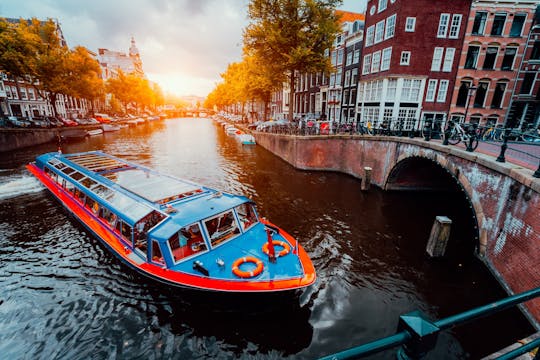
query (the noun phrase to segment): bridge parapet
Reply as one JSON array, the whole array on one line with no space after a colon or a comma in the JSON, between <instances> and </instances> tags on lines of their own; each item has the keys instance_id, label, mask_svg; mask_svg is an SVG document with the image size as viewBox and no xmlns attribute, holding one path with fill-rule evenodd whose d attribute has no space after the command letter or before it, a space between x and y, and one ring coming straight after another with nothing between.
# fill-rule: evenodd
<instances>
[{"instance_id":1,"label":"bridge parapet","mask_svg":"<svg viewBox=\"0 0 540 360\"><path fill-rule=\"evenodd\" d=\"M299 169L337 171L361 178L365 167L372 167L372 183L386 190L442 190L446 184L453 181L462 188L474 211L478 226L478 255L501 282L510 294L523 292L538 286L540 282L539 262L540 258L540 179L533 177L534 171L519 165L496 162L494 156L468 152L459 148L417 139L381 136L344 135L312 136L296 136L265 133L254 133L257 143ZM528 315L536 326L540 329L540 299L527 302Z\"/></svg>"}]
</instances>

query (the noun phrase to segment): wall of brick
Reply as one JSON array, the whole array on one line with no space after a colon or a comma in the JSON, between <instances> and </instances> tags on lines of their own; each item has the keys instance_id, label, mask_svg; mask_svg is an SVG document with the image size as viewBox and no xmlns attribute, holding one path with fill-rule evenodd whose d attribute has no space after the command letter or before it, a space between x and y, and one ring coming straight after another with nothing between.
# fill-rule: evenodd
<instances>
[{"instance_id":1,"label":"wall of brick","mask_svg":"<svg viewBox=\"0 0 540 360\"><path fill-rule=\"evenodd\" d=\"M497 163L493 157L477 153L470 153L455 147L444 146L439 143L431 143L418 139L381 137L345 136L326 136L300 137L260 133L255 133L257 143L297 168L307 170L320 170L339 171L361 179L365 166L372 167L372 183L384 189L392 188L392 181L399 181L399 173L395 172L396 165L413 166L422 162L410 161L411 157L429 160L442 168L463 187L472 205L479 227L478 255L501 282L510 294L523 292L540 286L540 193L540 180L532 177L533 171L507 163ZM537 328L540 328L540 298L526 303L526 313ZM419 177L417 182L421 185L416 187L410 169L407 179L410 189L425 188L425 181ZM400 189L407 189L401 181Z\"/></svg>"}]
</instances>

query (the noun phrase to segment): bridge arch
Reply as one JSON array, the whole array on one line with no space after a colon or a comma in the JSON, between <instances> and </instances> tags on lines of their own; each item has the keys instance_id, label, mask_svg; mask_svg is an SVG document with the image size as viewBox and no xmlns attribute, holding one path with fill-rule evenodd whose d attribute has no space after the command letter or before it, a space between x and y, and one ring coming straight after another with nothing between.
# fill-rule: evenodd
<instances>
[{"instance_id":1,"label":"bridge arch","mask_svg":"<svg viewBox=\"0 0 540 360\"><path fill-rule=\"evenodd\" d=\"M413 155L409 154L403 154L399 156L395 164L388 173L383 182L383 189L389 190L432 191L461 193L465 199L470 213L473 219L472 224L474 228L474 239L477 252L481 255L485 254L487 243L487 232L483 229L482 225L484 221L484 213L480 202L472 201L475 197L474 190L469 181L455 165L439 154L431 154L428 156L417 154Z\"/></svg>"}]
</instances>

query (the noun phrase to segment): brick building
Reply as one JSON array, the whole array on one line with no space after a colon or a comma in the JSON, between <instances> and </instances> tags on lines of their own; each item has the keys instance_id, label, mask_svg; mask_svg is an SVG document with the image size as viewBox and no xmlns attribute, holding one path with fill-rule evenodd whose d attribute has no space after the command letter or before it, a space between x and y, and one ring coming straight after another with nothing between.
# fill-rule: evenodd
<instances>
[{"instance_id":1,"label":"brick building","mask_svg":"<svg viewBox=\"0 0 540 360\"><path fill-rule=\"evenodd\" d=\"M486 125L503 124L513 91L516 85L515 80L524 54L528 36L534 17L534 11L539 3L535 0L473 0L470 13L468 18L463 50L459 59L459 67L456 84L452 89L452 103L450 109L450 117L456 121Z\"/></svg>"},{"instance_id":2,"label":"brick building","mask_svg":"<svg viewBox=\"0 0 540 360\"><path fill-rule=\"evenodd\" d=\"M374 127L390 122L405 129L419 129L422 125L421 118L444 122L449 107L457 69L457 60L461 52L464 30L470 7L470 0L443 1L419 0L413 2L400 0L368 0L365 27L364 46L362 52L362 62L358 96L358 109L357 120L364 124L371 123Z\"/></svg>"},{"instance_id":3,"label":"brick building","mask_svg":"<svg viewBox=\"0 0 540 360\"><path fill-rule=\"evenodd\" d=\"M508 127L517 128L524 130L540 127L540 76L538 75L540 72L540 6L538 4L532 26L527 38L525 53L518 72L512 97L506 119L506 124Z\"/></svg>"}]
</instances>

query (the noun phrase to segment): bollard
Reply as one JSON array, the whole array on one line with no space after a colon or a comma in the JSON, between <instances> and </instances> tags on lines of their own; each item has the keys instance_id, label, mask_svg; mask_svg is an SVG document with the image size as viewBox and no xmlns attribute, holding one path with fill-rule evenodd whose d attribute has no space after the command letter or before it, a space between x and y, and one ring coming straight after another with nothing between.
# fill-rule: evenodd
<instances>
[{"instance_id":1,"label":"bollard","mask_svg":"<svg viewBox=\"0 0 540 360\"><path fill-rule=\"evenodd\" d=\"M450 230L452 222L448 217L444 216L437 216L433 225L432 228L426 249L426 251L430 257L440 257L444 256L446 249L447 244L450 234Z\"/></svg>"},{"instance_id":2,"label":"bollard","mask_svg":"<svg viewBox=\"0 0 540 360\"><path fill-rule=\"evenodd\" d=\"M370 167L364 167L364 175L362 178L361 185L361 189L362 191L366 191L369 190L371 181L371 176L372 168Z\"/></svg>"},{"instance_id":3,"label":"bollard","mask_svg":"<svg viewBox=\"0 0 540 360\"><path fill-rule=\"evenodd\" d=\"M508 145L507 145L510 132L508 128L504 130L503 137L503 143L501 146L501 150L499 155L496 160L498 162L505 162L505 153L507 149Z\"/></svg>"}]
</instances>

